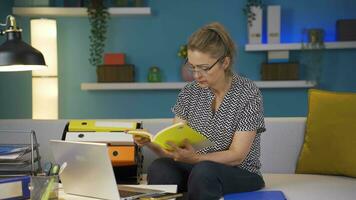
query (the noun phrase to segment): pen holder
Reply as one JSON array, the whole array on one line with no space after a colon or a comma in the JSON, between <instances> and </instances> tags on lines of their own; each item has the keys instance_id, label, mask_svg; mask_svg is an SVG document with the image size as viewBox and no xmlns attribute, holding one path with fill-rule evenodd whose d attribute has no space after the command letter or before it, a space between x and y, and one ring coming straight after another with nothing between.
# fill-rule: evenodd
<instances>
[{"instance_id":1,"label":"pen holder","mask_svg":"<svg viewBox=\"0 0 356 200\"><path fill-rule=\"evenodd\" d=\"M31 176L31 182L29 187L31 194L31 199L34 200L53 200L58 199L58 193L59 179L58 175L55 175L51 176Z\"/></svg>"}]
</instances>

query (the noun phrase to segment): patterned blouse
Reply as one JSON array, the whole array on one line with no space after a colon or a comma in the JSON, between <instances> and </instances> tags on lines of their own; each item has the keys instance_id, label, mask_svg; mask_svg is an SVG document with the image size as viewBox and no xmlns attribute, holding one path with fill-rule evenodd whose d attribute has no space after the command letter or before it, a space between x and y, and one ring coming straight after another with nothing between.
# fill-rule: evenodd
<instances>
[{"instance_id":1,"label":"patterned blouse","mask_svg":"<svg viewBox=\"0 0 356 200\"><path fill-rule=\"evenodd\" d=\"M231 144L236 131L253 131L258 130L250 150L243 162L237 166L241 168L253 173L261 175L260 170L261 165L260 160L260 133L265 131L262 96L260 91L252 81L233 73L231 87L224 97L217 111L212 111L212 105L214 98L213 92L208 88L201 88L196 81L187 84L180 92L176 103L172 109L174 114L187 122L189 126L206 136L210 140L216 144L198 151L197 153L202 154L221 151L228 150Z\"/></svg>"}]
</instances>

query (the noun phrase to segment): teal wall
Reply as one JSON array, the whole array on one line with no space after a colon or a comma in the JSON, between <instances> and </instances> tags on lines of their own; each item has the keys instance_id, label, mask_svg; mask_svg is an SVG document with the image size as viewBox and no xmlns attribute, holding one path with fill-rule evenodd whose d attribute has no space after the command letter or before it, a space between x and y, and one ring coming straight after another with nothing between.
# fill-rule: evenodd
<instances>
[{"instance_id":1,"label":"teal wall","mask_svg":"<svg viewBox=\"0 0 356 200\"><path fill-rule=\"evenodd\" d=\"M171 82L181 81L179 73L181 61L176 55L179 45L185 43L190 34L200 27L212 21L218 21L225 25L238 45L238 59L235 69L240 73L254 80L260 80L260 64L266 60L266 52L244 52L244 45L247 41L246 20L242 12L245 1L227 0L152 0L147 2L152 10L152 16L114 16L109 23L108 41L106 48L106 52L124 52L127 56L127 62L135 65L137 82L145 82L148 69L152 64L160 67L164 76L164 81ZM128 91L80 91L80 83L85 82L96 82L96 75L95 68L88 63L89 29L89 23L86 17L57 17L58 38L59 78L59 94L60 118L151 118L172 117L170 109L175 102L178 90ZM335 23L337 19L346 18L356 18L356 0L301 0L297 1L275 0L265 1L267 5L278 4L282 6L282 42L297 42L301 40L302 28L321 27L326 31L326 40L331 41L335 39ZM31 118L31 75L28 71L18 73L0 73L0 118ZM356 50L327 50L323 54L320 88L335 91L349 91L356 92ZM305 116L307 112L307 89L263 89L266 116ZM24 30L23 39L29 42L29 17L17 17L19 23ZM2 20L6 15L11 13L12 1L0 1L0 14ZM294 51L291 55L292 60L303 61L308 54L304 52ZM305 73L305 67L302 62L301 71ZM306 77L302 74L301 79Z\"/></svg>"}]
</instances>

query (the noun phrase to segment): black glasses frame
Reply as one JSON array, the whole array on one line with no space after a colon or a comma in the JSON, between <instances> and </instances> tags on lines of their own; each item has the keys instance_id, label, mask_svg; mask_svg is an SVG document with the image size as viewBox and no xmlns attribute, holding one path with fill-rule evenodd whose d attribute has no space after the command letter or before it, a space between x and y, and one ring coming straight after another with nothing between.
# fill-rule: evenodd
<instances>
[{"instance_id":1,"label":"black glasses frame","mask_svg":"<svg viewBox=\"0 0 356 200\"><path fill-rule=\"evenodd\" d=\"M206 72L210 71L219 61L223 60L226 56L225 55L221 56L220 58L218 58L216 62L209 67L207 68L203 68L205 69L200 68L200 69L196 71L192 69L190 70L193 72L203 71ZM185 66L188 62L188 57L185 62Z\"/></svg>"}]
</instances>

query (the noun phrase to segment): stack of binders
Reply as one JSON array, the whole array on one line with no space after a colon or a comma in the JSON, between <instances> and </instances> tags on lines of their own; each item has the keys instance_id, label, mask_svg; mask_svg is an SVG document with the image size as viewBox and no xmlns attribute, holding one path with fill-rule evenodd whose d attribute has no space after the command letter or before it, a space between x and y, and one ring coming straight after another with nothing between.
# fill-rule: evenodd
<instances>
[{"instance_id":1,"label":"stack of binders","mask_svg":"<svg viewBox=\"0 0 356 200\"><path fill-rule=\"evenodd\" d=\"M138 184L141 178L143 157L141 148L134 144L132 136L124 132L128 130L142 129L142 123L130 121L108 120L71 120L67 125L62 136L62 140L73 141L92 142L107 143L109 148L109 153L114 170L117 183L134 184Z\"/></svg>"}]
</instances>

